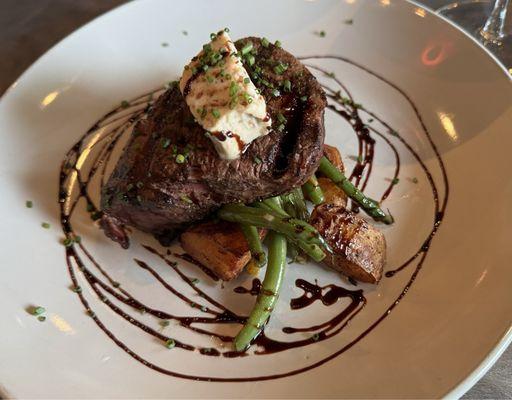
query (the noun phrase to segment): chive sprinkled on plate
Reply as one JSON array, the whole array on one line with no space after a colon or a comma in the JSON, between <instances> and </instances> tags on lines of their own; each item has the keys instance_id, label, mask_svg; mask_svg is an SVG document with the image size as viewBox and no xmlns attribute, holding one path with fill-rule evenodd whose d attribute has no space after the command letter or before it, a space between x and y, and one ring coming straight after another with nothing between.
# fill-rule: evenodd
<instances>
[{"instance_id":1,"label":"chive sprinkled on plate","mask_svg":"<svg viewBox=\"0 0 512 400\"><path fill-rule=\"evenodd\" d=\"M130 106L130 104L127 100L123 100L121 103L121 107L124 108L126 108Z\"/></svg>"},{"instance_id":2,"label":"chive sprinkled on plate","mask_svg":"<svg viewBox=\"0 0 512 400\"><path fill-rule=\"evenodd\" d=\"M31 312L33 316L38 316L46 312L46 309L44 307L40 306L35 306L37 307L33 307Z\"/></svg>"},{"instance_id":3,"label":"chive sprinkled on plate","mask_svg":"<svg viewBox=\"0 0 512 400\"><path fill-rule=\"evenodd\" d=\"M419 182L418 179L419 178L414 177L410 180L415 184L417 184Z\"/></svg>"},{"instance_id":4,"label":"chive sprinkled on plate","mask_svg":"<svg viewBox=\"0 0 512 400\"><path fill-rule=\"evenodd\" d=\"M182 34L185 36L187 36L188 35L188 31L186 30L182 30Z\"/></svg>"},{"instance_id":5,"label":"chive sprinkled on plate","mask_svg":"<svg viewBox=\"0 0 512 400\"><path fill-rule=\"evenodd\" d=\"M320 339L320 335L318 333L314 333L316 334L313 334L311 338L312 338L313 341L318 341Z\"/></svg>"},{"instance_id":6,"label":"chive sprinkled on plate","mask_svg":"<svg viewBox=\"0 0 512 400\"><path fill-rule=\"evenodd\" d=\"M49 223L45 222L44 222L40 225L45 229L49 229L51 227Z\"/></svg>"},{"instance_id":7,"label":"chive sprinkled on plate","mask_svg":"<svg viewBox=\"0 0 512 400\"><path fill-rule=\"evenodd\" d=\"M175 346L176 345L175 340L170 338L171 339L168 339L165 343L165 347L167 347L169 349L173 349Z\"/></svg>"},{"instance_id":8,"label":"chive sprinkled on plate","mask_svg":"<svg viewBox=\"0 0 512 400\"><path fill-rule=\"evenodd\" d=\"M353 19L347 19L343 21L345 22L344 23L348 25L352 25L354 23Z\"/></svg>"},{"instance_id":9,"label":"chive sprinkled on plate","mask_svg":"<svg viewBox=\"0 0 512 400\"><path fill-rule=\"evenodd\" d=\"M161 45L163 47L168 47L169 45L170 44L166 42L162 42Z\"/></svg>"},{"instance_id":10,"label":"chive sprinkled on plate","mask_svg":"<svg viewBox=\"0 0 512 400\"><path fill-rule=\"evenodd\" d=\"M393 178L391 182L394 186L395 185L399 183L399 179L397 178Z\"/></svg>"},{"instance_id":11,"label":"chive sprinkled on plate","mask_svg":"<svg viewBox=\"0 0 512 400\"><path fill-rule=\"evenodd\" d=\"M256 164L261 164L262 162L262 161L259 157L255 156L254 155L253 159Z\"/></svg>"},{"instance_id":12,"label":"chive sprinkled on plate","mask_svg":"<svg viewBox=\"0 0 512 400\"><path fill-rule=\"evenodd\" d=\"M191 281L192 285L193 283L194 285L199 283L200 282L198 278L193 278Z\"/></svg>"},{"instance_id":13,"label":"chive sprinkled on plate","mask_svg":"<svg viewBox=\"0 0 512 400\"><path fill-rule=\"evenodd\" d=\"M279 97L280 95L280 91L277 89L273 89L272 92L271 91L273 97Z\"/></svg>"},{"instance_id":14,"label":"chive sprinkled on plate","mask_svg":"<svg viewBox=\"0 0 512 400\"><path fill-rule=\"evenodd\" d=\"M32 208L33 206L33 202L31 200L27 200L25 203L26 208Z\"/></svg>"},{"instance_id":15,"label":"chive sprinkled on plate","mask_svg":"<svg viewBox=\"0 0 512 400\"><path fill-rule=\"evenodd\" d=\"M41 315L39 316L38 317L38 321L43 322L46 320L46 317L42 315Z\"/></svg>"},{"instance_id":16,"label":"chive sprinkled on plate","mask_svg":"<svg viewBox=\"0 0 512 400\"><path fill-rule=\"evenodd\" d=\"M285 91L290 92L291 90L291 84L290 80L285 80L283 83L283 87Z\"/></svg>"},{"instance_id":17,"label":"chive sprinkled on plate","mask_svg":"<svg viewBox=\"0 0 512 400\"><path fill-rule=\"evenodd\" d=\"M163 320L159 322L160 326L165 327L169 326L170 325L170 321L168 320Z\"/></svg>"}]
</instances>

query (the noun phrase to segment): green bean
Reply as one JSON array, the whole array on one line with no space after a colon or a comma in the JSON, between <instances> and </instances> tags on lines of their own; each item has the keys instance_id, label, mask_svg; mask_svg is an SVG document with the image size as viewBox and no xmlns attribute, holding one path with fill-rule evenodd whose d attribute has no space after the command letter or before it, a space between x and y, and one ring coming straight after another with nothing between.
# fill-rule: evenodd
<instances>
[{"instance_id":1,"label":"green bean","mask_svg":"<svg viewBox=\"0 0 512 400\"><path fill-rule=\"evenodd\" d=\"M316 205L318 205L324 202L324 196L322 190L314 173L309 179L303 186L303 189L306 196L310 200Z\"/></svg>"},{"instance_id":2,"label":"green bean","mask_svg":"<svg viewBox=\"0 0 512 400\"><path fill-rule=\"evenodd\" d=\"M264 266L266 262L266 257L259 234L258 229L254 226L242 223L240 226L243 233L248 243L251 254L256 263L260 268Z\"/></svg>"},{"instance_id":3,"label":"green bean","mask_svg":"<svg viewBox=\"0 0 512 400\"><path fill-rule=\"evenodd\" d=\"M294 188L289 194L290 201L293 203L295 210L296 218L306 221L310 220L309 219L309 214L301 188Z\"/></svg>"},{"instance_id":4,"label":"green bean","mask_svg":"<svg viewBox=\"0 0 512 400\"><path fill-rule=\"evenodd\" d=\"M280 213L273 210L268 210L260 208L246 206L241 203L224 205L218 212L218 216L222 219L233 222L250 224L258 227L267 228L283 234L294 244L300 248L315 261L321 261L325 256L323 249L331 251L325 241L320 235L316 229L306 222L286 216L282 215L283 211Z\"/></svg>"},{"instance_id":5,"label":"green bean","mask_svg":"<svg viewBox=\"0 0 512 400\"><path fill-rule=\"evenodd\" d=\"M268 320L277 302L279 292L284 276L286 261L286 250L287 246L285 237L279 233L271 232L269 234L270 243L269 241L268 263L261 289L254 306L249 316L244 325L234 340L234 346L237 352L245 351L256 337L260 334Z\"/></svg>"},{"instance_id":6,"label":"green bean","mask_svg":"<svg viewBox=\"0 0 512 400\"><path fill-rule=\"evenodd\" d=\"M335 183L354 201L369 215L375 220L388 224L392 224L394 221L393 217L382 210L378 202L366 196L346 178L342 172L340 172L325 156L322 157L318 171L319 171Z\"/></svg>"}]
</instances>

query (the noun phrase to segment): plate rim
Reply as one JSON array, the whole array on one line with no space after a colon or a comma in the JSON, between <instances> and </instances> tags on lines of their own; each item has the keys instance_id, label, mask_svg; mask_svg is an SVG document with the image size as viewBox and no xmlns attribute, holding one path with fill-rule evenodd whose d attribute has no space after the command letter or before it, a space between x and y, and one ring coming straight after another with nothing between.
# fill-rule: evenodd
<instances>
[{"instance_id":1,"label":"plate rim","mask_svg":"<svg viewBox=\"0 0 512 400\"><path fill-rule=\"evenodd\" d=\"M452 387L443 397L445 399L458 399L468 391L485 375L512 343L512 323L492 348L476 367L474 367L466 377ZM140 1L129 1L116 6L110 10L95 17L65 36L54 44L32 62L8 87L0 97L0 106L11 93L15 91L18 84L28 74L44 59L51 56L51 54L67 40L79 34L83 29L87 29L96 22L108 17L122 9L133 6ZM407 7L418 7L424 10L432 17L439 19L459 33L460 33L488 57L492 60L495 65L504 73L504 77L508 82L512 82L512 72L489 50L480 42L462 28L446 17L437 13L432 9L420 3L416 0L406 0L403 2L399 2L400 6ZM15 395L9 391L5 385L0 381L0 398L15 398Z\"/></svg>"}]
</instances>

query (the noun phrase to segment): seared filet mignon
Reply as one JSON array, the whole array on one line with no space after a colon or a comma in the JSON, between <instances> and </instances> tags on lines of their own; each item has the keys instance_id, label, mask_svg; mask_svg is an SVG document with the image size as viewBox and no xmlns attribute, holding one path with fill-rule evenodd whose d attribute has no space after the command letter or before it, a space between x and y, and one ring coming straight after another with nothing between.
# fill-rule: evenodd
<instances>
[{"instance_id":1,"label":"seared filet mignon","mask_svg":"<svg viewBox=\"0 0 512 400\"><path fill-rule=\"evenodd\" d=\"M171 87L156 101L147 118L135 124L134 134L102 192L102 209L105 214L101 224L107 235L127 247L129 242L120 229L125 224L159 236L205 217L223 204L241 201L247 203L286 192L304 183L317 168L323 152L325 94L316 79L294 56L277 46L265 42L265 47L259 38L249 37L236 42L237 50L252 41L256 62L251 66L244 64L252 80L266 100L267 108L273 123L271 133L253 141L238 160L224 160L220 158L203 128L195 121L177 86Z\"/></svg>"}]
</instances>

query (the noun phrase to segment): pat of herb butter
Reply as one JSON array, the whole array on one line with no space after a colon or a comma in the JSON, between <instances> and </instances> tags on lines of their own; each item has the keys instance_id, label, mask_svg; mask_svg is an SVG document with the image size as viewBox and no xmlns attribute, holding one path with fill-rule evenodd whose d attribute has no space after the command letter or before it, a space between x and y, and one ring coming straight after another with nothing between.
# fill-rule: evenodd
<instances>
[{"instance_id":1,"label":"pat of herb butter","mask_svg":"<svg viewBox=\"0 0 512 400\"><path fill-rule=\"evenodd\" d=\"M225 30L216 34L212 34L211 42L203 46L203 50L185 67L180 83L180 89L190 110L197 121L207 132L221 158L230 160L239 158L246 147L254 140L269 133L271 121L267 114L265 99L259 94L242 63L240 57L251 51L253 44L247 43L239 54Z\"/></svg>"}]
</instances>

